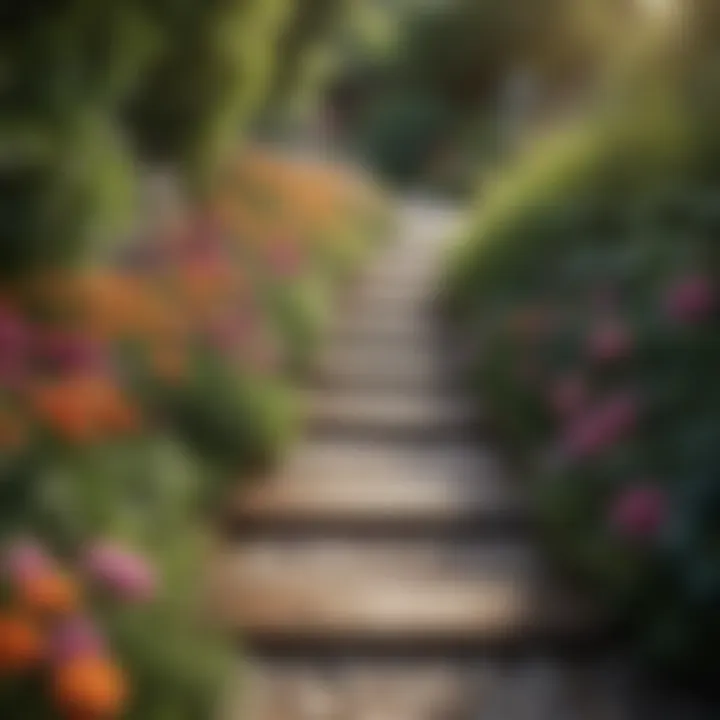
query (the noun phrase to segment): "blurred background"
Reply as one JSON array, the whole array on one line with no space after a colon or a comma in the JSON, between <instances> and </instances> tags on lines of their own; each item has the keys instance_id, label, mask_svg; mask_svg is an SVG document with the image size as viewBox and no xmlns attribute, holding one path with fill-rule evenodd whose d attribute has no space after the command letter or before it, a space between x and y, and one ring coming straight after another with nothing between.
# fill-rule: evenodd
<instances>
[{"instance_id":1,"label":"blurred background","mask_svg":"<svg viewBox=\"0 0 720 720\"><path fill-rule=\"evenodd\" d=\"M426 290L468 347L468 387L485 408L541 525L544 548L603 607L634 663L704 693L716 677L714 642L720 640L720 338L717 333L720 260L720 3L712 0L34 0L0 7L0 534L4 555L0 617L0 715L9 719L204 720L212 716L237 651L228 632L198 609L201 572L237 488L281 466L308 414L305 390L340 304L368 263L392 265L380 252L406 225L407 198L452 209L462 227L438 238L437 283Z\"/></svg>"}]
</instances>

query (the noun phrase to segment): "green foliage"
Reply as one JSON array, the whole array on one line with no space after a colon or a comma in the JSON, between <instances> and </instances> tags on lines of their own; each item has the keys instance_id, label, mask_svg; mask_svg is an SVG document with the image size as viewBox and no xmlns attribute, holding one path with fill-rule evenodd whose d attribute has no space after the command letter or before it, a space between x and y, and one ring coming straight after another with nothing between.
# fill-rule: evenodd
<instances>
[{"instance_id":1,"label":"green foliage","mask_svg":"<svg viewBox=\"0 0 720 720\"><path fill-rule=\"evenodd\" d=\"M552 549L628 626L627 636L646 661L679 672L703 673L712 657L707 651L720 629L710 607L720 592L715 566L720 528L712 510L717 498L719 386L714 369L720 359L717 337L717 280L718 186L710 183L702 161L702 137L692 131L698 118L655 89L637 100L644 108L631 104L554 136L486 192L484 204L448 261L448 300L473 332L482 327L484 353L476 368L484 400L515 456L521 456ZM638 402L638 424L586 455L574 449L573 439L604 399L627 392ZM659 529L635 538L616 525L617 504L625 493L650 484L667 502ZM670 309L670 292L679 279L705 277L715 295L701 320L677 320ZM627 353L610 363L598 360L590 349L592 336L609 317L622 325L631 342ZM556 408L562 382L579 377L584 391L573 416Z\"/></svg>"},{"instance_id":2,"label":"green foliage","mask_svg":"<svg viewBox=\"0 0 720 720\"><path fill-rule=\"evenodd\" d=\"M413 94L393 94L371 109L368 117L361 121L359 145L361 154L388 179L395 182L405 182L422 174L445 138L452 123L452 117L442 102L431 95Z\"/></svg>"},{"instance_id":3,"label":"green foliage","mask_svg":"<svg viewBox=\"0 0 720 720\"><path fill-rule=\"evenodd\" d=\"M327 323L327 317L331 308L329 294L318 279L311 277L302 282L285 282L269 288L268 301L276 318L282 335L285 339L288 370L294 375L299 374L306 370L317 348L320 336Z\"/></svg>"},{"instance_id":4,"label":"green foliage","mask_svg":"<svg viewBox=\"0 0 720 720\"><path fill-rule=\"evenodd\" d=\"M660 101L635 115L627 111L596 116L593 120L562 128L542 141L530 154L498 179L494 186L484 187L482 202L476 221L469 228L466 237L453 247L448 260L450 302L460 311L482 301L483 295L510 281L522 285L550 250L555 251L582 240L578 233L591 235L603 232L607 225L626 221L618 215L631 215L636 210L629 203L617 203L626 193L642 190L650 197L664 192L689 169L688 152L690 146L687 119L677 113L674 104Z\"/></svg>"},{"instance_id":5,"label":"green foliage","mask_svg":"<svg viewBox=\"0 0 720 720\"><path fill-rule=\"evenodd\" d=\"M269 92L268 105L272 107L287 98L302 79L306 55L312 47L327 41L329 35L344 11L347 0L295 0L289 13L278 42L278 55L275 65L276 69Z\"/></svg>"},{"instance_id":6,"label":"green foliage","mask_svg":"<svg viewBox=\"0 0 720 720\"><path fill-rule=\"evenodd\" d=\"M272 77L278 40L288 6L287 0L213 0L202 2L170 3L157 0L149 8L159 40L156 60L135 96L128 113L129 122L143 155L153 160L181 167L195 186L206 187L226 152L233 146L242 130L262 103Z\"/></svg>"},{"instance_id":7,"label":"green foliage","mask_svg":"<svg viewBox=\"0 0 720 720\"><path fill-rule=\"evenodd\" d=\"M240 373L221 358L209 352L199 352L195 371L190 379L179 386L170 385L156 389L158 410L168 421L180 438L231 482L235 482L237 473L248 471L272 462L283 450L294 433L294 414L288 390L277 378L262 374ZM212 490L214 497L221 498L223 487Z\"/></svg>"},{"instance_id":8,"label":"green foliage","mask_svg":"<svg viewBox=\"0 0 720 720\"><path fill-rule=\"evenodd\" d=\"M127 716L133 720L181 718L185 720L203 720L216 714L223 686L230 678L233 655L231 643L198 616L198 572L205 560L202 554L210 551L202 539L190 533L187 524L178 529L183 535L164 545L158 555L166 586L172 590L142 612L129 608L122 608L108 618L114 643L133 672L133 701Z\"/></svg>"},{"instance_id":9,"label":"green foliage","mask_svg":"<svg viewBox=\"0 0 720 720\"><path fill-rule=\"evenodd\" d=\"M0 453L0 541L32 534L83 584L83 609L107 641L107 659L123 667L130 691L127 720L205 720L213 716L233 658L231 643L202 622L197 604L202 569L210 549L205 541L207 513L224 501L229 484L276 460L295 432L296 408L283 368L264 358L227 349L213 321L240 317L239 303L251 300L234 286L212 312L185 287L167 299L187 277L175 263L152 275L153 261L166 247L143 235L143 252L131 254L132 271L108 266L108 247L133 224L135 177L156 161L182 172L195 200L214 186L219 166L229 160L239 136L263 105L269 88L280 94L292 84L303 47L331 17L338 3L309 1L297 9L290 0L131 0L107 4L90 0L35 0L0 8L0 275L2 280L0 397L3 424ZM305 277L285 287L273 277L275 294L257 309L257 326L280 335L293 364L302 365L313 348L327 307L331 270L314 257ZM127 606L91 596L76 561L84 549L105 538L137 553L159 577L157 598ZM42 682L0 682L0 715L39 720L58 716L48 702L46 664L42 665ZM338 209L336 239L356 221L361 249L369 238L357 217ZM84 357L55 362L53 334ZM205 221L199 231L206 254L192 268L196 282L212 249ZM310 187L305 202L318 206L307 225L321 224L326 213ZM98 278L108 282L109 295L86 290ZM276 226L268 221L257 240L269 242ZM96 268L89 276L65 271L80 264ZM231 252L220 259L221 275L237 258ZM171 322L186 310L196 322ZM167 351L164 375L157 351ZM269 182L283 184L283 167ZM254 200L244 195L235 201L253 207ZM41 327L36 314L58 325ZM285 27L292 10L300 23ZM10 589L11 579L4 574L1 590ZM301 196L302 184L284 193Z\"/></svg>"},{"instance_id":10,"label":"green foliage","mask_svg":"<svg viewBox=\"0 0 720 720\"><path fill-rule=\"evenodd\" d=\"M2 26L2 63L4 76L0 96L5 112L0 129L0 182L3 191L0 209L2 239L0 262L4 274L24 272L43 266L76 262L97 236L108 237L121 226L122 212L128 209L133 170L116 126L114 114L126 97L147 57L143 21L131 5L118 5L108 9L80 0L66 0L44 8L42 22L38 22L34 6L9 8Z\"/></svg>"}]
</instances>

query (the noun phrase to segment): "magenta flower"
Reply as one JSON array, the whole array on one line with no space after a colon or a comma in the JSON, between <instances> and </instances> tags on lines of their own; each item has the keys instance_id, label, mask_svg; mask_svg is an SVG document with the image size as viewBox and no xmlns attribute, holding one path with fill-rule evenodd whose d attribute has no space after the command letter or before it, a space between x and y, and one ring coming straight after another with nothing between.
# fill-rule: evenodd
<instances>
[{"instance_id":1,"label":"magenta flower","mask_svg":"<svg viewBox=\"0 0 720 720\"><path fill-rule=\"evenodd\" d=\"M143 602L153 600L157 591L157 575L144 558L112 542L100 542L88 548L83 558L82 564L87 574L100 586L108 590L124 601Z\"/></svg>"},{"instance_id":2,"label":"magenta flower","mask_svg":"<svg viewBox=\"0 0 720 720\"><path fill-rule=\"evenodd\" d=\"M91 338L78 333L72 333L60 330L45 331L36 341L36 351L41 358L49 363L56 369L62 372L88 372L105 368L108 362L107 350L98 342Z\"/></svg>"},{"instance_id":3,"label":"magenta flower","mask_svg":"<svg viewBox=\"0 0 720 720\"><path fill-rule=\"evenodd\" d=\"M106 649L104 639L95 625L90 618L83 616L76 616L66 620L56 627L50 637L49 646L49 652L51 660L57 663L63 663L81 656L95 656L102 655Z\"/></svg>"},{"instance_id":4,"label":"magenta flower","mask_svg":"<svg viewBox=\"0 0 720 720\"><path fill-rule=\"evenodd\" d=\"M586 405L588 400L588 390L587 385L583 377L579 375L569 375L560 379L551 390L550 397L550 404L555 413L564 418L571 418L577 416L583 409Z\"/></svg>"},{"instance_id":5,"label":"magenta flower","mask_svg":"<svg viewBox=\"0 0 720 720\"><path fill-rule=\"evenodd\" d=\"M3 561L5 571L13 582L21 582L47 572L54 564L52 559L38 543L32 540L21 540L10 545L5 551Z\"/></svg>"},{"instance_id":6,"label":"magenta flower","mask_svg":"<svg viewBox=\"0 0 720 720\"><path fill-rule=\"evenodd\" d=\"M4 352L17 352L26 348L29 337L29 329L20 316L10 309L6 307L0 307L0 349Z\"/></svg>"},{"instance_id":7,"label":"magenta flower","mask_svg":"<svg viewBox=\"0 0 720 720\"><path fill-rule=\"evenodd\" d=\"M27 357L31 333L30 329L19 315L7 307L0 307L0 382L8 387L15 388L22 383L26 375Z\"/></svg>"},{"instance_id":8,"label":"magenta flower","mask_svg":"<svg viewBox=\"0 0 720 720\"><path fill-rule=\"evenodd\" d=\"M634 344L634 339L630 330L620 321L616 319L608 319L595 328L590 335L587 342L587 352L592 360L599 363L611 363L625 359L631 354Z\"/></svg>"},{"instance_id":9,"label":"magenta flower","mask_svg":"<svg viewBox=\"0 0 720 720\"><path fill-rule=\"evenodd\" d=\"M715 289L711 281L707 276L697 274L684 277L668 289L665 302L668 315L674 320L683 324L695 324L708 318L715 309L716 299Z\"/></svg>"},{"instance_id":10,"label":"magenta flower","mask_svg":"<svg viewBox=\"0 0 720 720\"><path fill-rule=\"evenodd\" d=\"M610 516L611 525L622 535L627 538L637 540L646 540L656 535L667 517L668 505L665 493L660 489L650 484L643 484L625 490L617 497L611 509Z\"/></svg>"},{"instance_id":11,"label":"magenta flower","mask_svg":"<svg viewBox=\"0 0 720 720\"><path fill-rule=\"evenodd\" d=\"M639 412L637 400L632 394L620 393L603 401L597 406L573 421L564 439L563 446L569 456L575 458L585 458L594 456L623 439L633 431L637 424Z\"/></svg>"}]
</instances>

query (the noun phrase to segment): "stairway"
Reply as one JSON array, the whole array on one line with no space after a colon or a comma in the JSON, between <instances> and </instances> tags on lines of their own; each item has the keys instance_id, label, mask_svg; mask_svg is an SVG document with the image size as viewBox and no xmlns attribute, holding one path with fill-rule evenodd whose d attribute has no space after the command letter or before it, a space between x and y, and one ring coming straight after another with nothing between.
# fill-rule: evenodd
<instances>
[{"instance_id":1,"label":"stairway","mask_svg":"<svg viewBox=\"0 0 720 720\"><path fill-rule=\"evenodd\" d=\"M230 510L232 534L209 568L213 612L242 636L246 660L228 697L223 720L621 720L627 716L613 661L597 656L598 628L593 613L552 575L533 539L531 518L521 492L504 476L498 459L483 442L481 405L463 383L461 354L437 326L432 300L442 247L458 218L452 210L411 200L403 206L399 236L372 268L339 319L308 397L308 432L303 444L279 473L235 497Z\"/></svg>"}]
</instances>

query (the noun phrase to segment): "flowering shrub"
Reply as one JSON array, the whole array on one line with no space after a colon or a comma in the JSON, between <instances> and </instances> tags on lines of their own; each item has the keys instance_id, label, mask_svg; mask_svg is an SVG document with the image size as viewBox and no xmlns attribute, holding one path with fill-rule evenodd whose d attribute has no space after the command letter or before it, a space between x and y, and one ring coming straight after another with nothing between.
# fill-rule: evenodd
<instances>
[{"instance_id":1,"label":"flowering shrub","mask_svg":"<svg viewBox=\"0 0 720 720\"><path fill-rule=\"evenodd\" d=\"M216 191L216 201L202 211L182 211L136 245L123 248L116 265L107 269L47 274L9 290L0 308L0 371L5 411L0 416L0 440L8 451L48 439L68 446L87 446L170 426L204 456L235 468L270 456L290 430L291 412L278 381L288 371L303 369L330 308L328 295L344 270L337 248L367 250L375 240L357 219L374 220L378 236L383 218L376 196L339 172L282 160L267 153L249 152L230 167L238 186L228 181Z\"/></svg>"},{"instance_id":2,"label":"flowering shrub","mask_svg":"<svg viewBox=\"0 0 720 720\"><path fill-rule=\"evenodd\" d=\"M720 296L716 214L710 211L718 194L707 186L688 184L662 189L647 180L625 189L625 194L587 184L598 157L585 155L560 186L542 189L544 202L511 203L507 193L500 208L494 204L469 237L462 258L474 257L474 276L458 255L449 292L469 329L484 339L476 367L476 380L494 420L524 475L528 476L552 548L569 569L580 576L627 627L627 635L647 660L675 669L708 670L720 629L714 608L720 597L717 547L720 540L720 384L716 374L720 356L717 327Z\"/></svg>"},{"instance_id":3,"label":"flowering shrub","mask_svg":"<svg viewBox=\"0 0 720 720\"><path fill-rule=\"evenodd\" d=\"M86 606L92 591L91 583L84 587L36 544L21 543L8 548L5 557L3 582L6 598L0 617L0 670L5 680L14 680L12 684L4 683L3 707L12 709L19 716L25 714L28 703L45 717L64 718L118 718L123 716L130 701L130 685L107 641L92 618L93 611Z\"/></svg>"},{"instance_id":4,"label":"flowering shrub","mask_svg":"<svg viewBox=\"0 0 720 720\"><path fill-rule=\"evenodd\" d=\"M198 720L211 717L231 652L227 642L196 623L196 588L204 547L198 536L206 501L221 502L223 489L281 452L295 426L291 371L301 370L320 332L330 293L384 229L383 208L371 189L338 171L282 159L266 152L250 151L233 161L230 172L204 207L179 207L102 265L37 273L4 284L0 304L0 543L18 534L40 535L52 551L27 543L9 545L2 584L7 601L0 605L0 675L0 716L16 717L148 720L157 717ZM232 186L233 172L243 183Z\"/></svg>"},{"instance_id":5,"label":"flowering shrub","mask_svg":"<svg viewBox=\"0 0 720 720\"><path fill-rule=\"evenodd\" d=\"M381 195L368 180L334 167L296 159L290 160L266 151L251 148L245 150L230 164L223 184L216 193L214 210L225 228L238 243L260 285L262 294L278 321L281 336L285 339L286 362L290 370L300 371L304 369L320 332L327 321L331 305L328 295L387 234L389 217Z\"/></svg>"}]
</instances>

